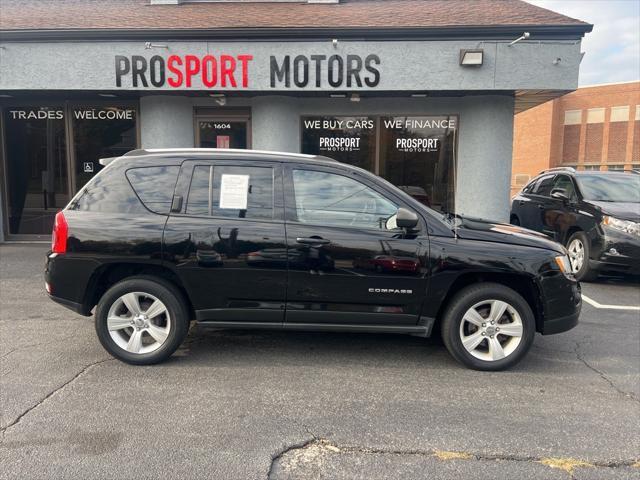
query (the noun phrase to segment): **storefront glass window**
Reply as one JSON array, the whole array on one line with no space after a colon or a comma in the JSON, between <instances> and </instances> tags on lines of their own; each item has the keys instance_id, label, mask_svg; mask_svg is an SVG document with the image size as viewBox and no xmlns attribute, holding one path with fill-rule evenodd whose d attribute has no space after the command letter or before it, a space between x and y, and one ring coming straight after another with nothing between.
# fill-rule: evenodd
<instances>
[{"instance_id":1,"label":"storefront glass window","mask_svg":"<svg viewBox=\"0 0 640 480\"><path fill-rule=\"evenodd\" d=\"M380 118L380 161L379 174L424 204L438 210L449 212L454 212L454 198L455 188L454 183L456 134L458 121L456 116L393 116Z\"/></svg>"},{"instance_id":2,"label":"storefront glass window","mask_svg":"<svg viewBox=\"0 0 640 480\"><path fill-rule=\"evenodd\" d=\"M366 169L373 172L375 168L376 128L375 118L369 117L322 116L324 117L303 117L302 122L302 153L327 156L342 162Z\"/></svg>"},{"instance_id":3,"label":"storefront glass window","mask_svg":"<svg viewBox=\"0 0 640 480\"><path fill-rule=\"evenodd\" d=\"M204 148L225 148L244 149L248 148L247 141L247 121L211 120L198 120L198 129L199 147Z\"/></svg>"},{"instance_id":4,"label":"storefront glass window","mask_svg":"<svg viewBox=\"0 0 640 480\"><path fill-rule=\"evenodd\" d=\"M98 107L76 107L72 110L73 134L73 144L75 151L75 177L76 189L81 189L102 167L99 163L100 158L119 156L137 147L136 112L135 107L117 106L102 106Z\"/></svg>"},{"instance_id":5,"label":"storefront glass window","mask_svg":"<svg viewBox=\"0 0 640 480\"><path fill-rule=\"evenodd\" d=\"M55 213L69 201L65 132L64 107L53 107L9 108L4 109L8 205L8 225L10 234L46 234L51 232Z\"/></svg>"}]
</instances>

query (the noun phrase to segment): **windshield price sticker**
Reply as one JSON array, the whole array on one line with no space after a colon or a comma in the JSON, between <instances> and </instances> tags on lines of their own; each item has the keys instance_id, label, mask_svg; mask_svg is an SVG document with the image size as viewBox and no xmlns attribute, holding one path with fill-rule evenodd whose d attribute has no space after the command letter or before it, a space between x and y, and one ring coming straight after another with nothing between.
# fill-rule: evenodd
<instances>
[{"instance_id":1,"label":"windshield price sticker","mask_svg":"<svg viewBox=\"0 0 640 480\"><path fill-rule=\"evenodd\" d=\"M220 199L220 209L235 209L246 210L248 201L249 175L240 175L224 174L221 176Z\"/></svg>"}]
</instances>

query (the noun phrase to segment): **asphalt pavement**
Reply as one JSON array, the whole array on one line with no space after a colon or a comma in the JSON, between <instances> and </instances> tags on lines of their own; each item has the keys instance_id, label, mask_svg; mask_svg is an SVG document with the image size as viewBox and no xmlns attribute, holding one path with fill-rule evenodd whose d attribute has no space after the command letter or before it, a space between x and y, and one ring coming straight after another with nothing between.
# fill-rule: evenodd
<instances>
[{"instance_id":1,"label":"asphalt pavement","mask_svg":"<svg viewBox=\"0 0 640 480\"><path fill-rule=\"evenodd\" d=\"M200 478L223 479L364 479L425 478L640 479L640 310L600 308L585 303L579 326L567 333L545 337L538 335L527 359L508 372L484 373L467 370L453 361L437 339L387 335L229 331L192 328L185 344L167 363L148 367L132 367L113 359L100 347L90 318L78 316L45 298L42 271L46 244L0 244L0 478L117 479ZM583 285L583 292L598 305L640 306L640 284L611 279Z\"/></svg>"}]
</instances>

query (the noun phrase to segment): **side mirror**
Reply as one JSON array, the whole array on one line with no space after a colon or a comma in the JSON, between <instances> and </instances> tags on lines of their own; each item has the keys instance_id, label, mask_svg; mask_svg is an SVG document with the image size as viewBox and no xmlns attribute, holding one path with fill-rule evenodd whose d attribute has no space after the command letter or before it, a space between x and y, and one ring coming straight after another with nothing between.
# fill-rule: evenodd
<instances>
[{"instance_id":1,"label":"side mirror","mask_svg":"<svg viewBox=\"0 0 640 480\"><path fill-rule=\"evenodd\" d=\"M412 229L416 227L418 223L418 215L414 212L402 207L397 209L396 220L396 225L400 228Z\"/></svg>"},{"instance_id":2,"label":"side mirror","mask_svg":"<svg viewBox=\"0 0 640 480\"><path fill-rule=\"evenodd\" d=\"M564 202L569 202L570 200L569 195L568 197L567 193L565 189L556 188L558 189L553 189L551 192L551 197L558 200L562 200Z\"/></svg>"}]
</instances>

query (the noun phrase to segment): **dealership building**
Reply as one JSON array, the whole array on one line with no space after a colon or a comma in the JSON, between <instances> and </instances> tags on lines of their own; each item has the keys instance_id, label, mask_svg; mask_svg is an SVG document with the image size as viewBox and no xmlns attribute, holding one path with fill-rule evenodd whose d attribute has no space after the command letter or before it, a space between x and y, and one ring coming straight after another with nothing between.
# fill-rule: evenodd
<instances>
[{"instance_id":1,"label":"dealership building","mask_svg":"<svg viewBox=\"0 0 640 480\"><path fill-rule=\"evenodd\" d=\"M0 0L0 240L48 238L55 213L101 169L98 159L119 155L136 148L201 147L271 150L325 155L375 172L436 209L497 220L508 220L514 114L577 89L582 38L593 26L519 0L278 0L267 1L147 0Z\"/></svg>"}]
</instances>

